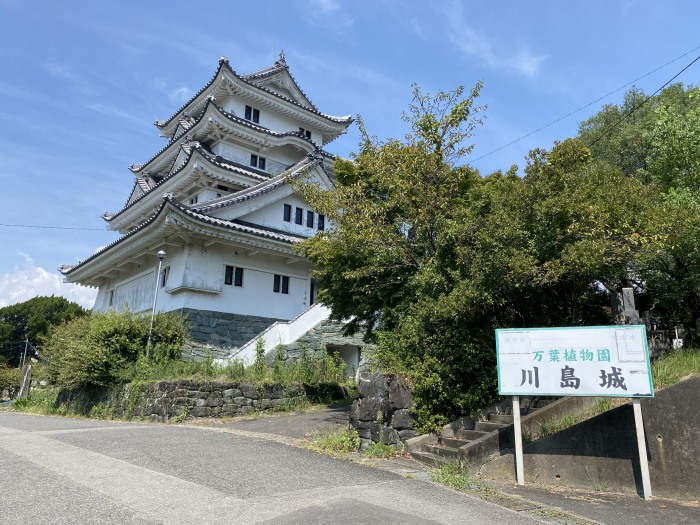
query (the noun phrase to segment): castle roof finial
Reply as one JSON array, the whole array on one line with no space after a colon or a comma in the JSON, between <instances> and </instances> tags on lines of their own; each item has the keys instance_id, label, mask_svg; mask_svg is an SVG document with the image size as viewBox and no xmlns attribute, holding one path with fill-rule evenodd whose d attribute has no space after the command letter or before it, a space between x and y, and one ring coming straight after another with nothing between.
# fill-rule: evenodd
<instances>
[{"instance_id":1,"label":"castle roof finial","mask_svg":"<svg viewBox=\"0 0 700 525\"><path fill-rule=\"evenodd\" d=\"M279 58L277 62L281 65L286 65L286 61L285 54L284 50L282 49L280 53Z\"/></svg>"}]
</instances>

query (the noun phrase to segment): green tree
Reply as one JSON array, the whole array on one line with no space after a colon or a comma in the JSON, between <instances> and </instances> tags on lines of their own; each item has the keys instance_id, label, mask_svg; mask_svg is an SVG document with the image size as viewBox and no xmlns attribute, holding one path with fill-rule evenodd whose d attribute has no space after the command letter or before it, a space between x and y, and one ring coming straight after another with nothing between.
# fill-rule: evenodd
<instances>
[{"instance_id":1,"label":"green tree","mask_svg":"<svg viewBox=\"0 0 700 525\"><path fill-rule=\"evenodd\" d=\"M649 309L669 327L683 324L691 335L695 328L695 320L700 318L700 248L697 240L700 235L699 211L700 205L700 193L697 188L700 181L700 91L695 87L684 88L680 83L665 89L658 95L640 106L647 96L639 90L633 90L626 94L624 103L620 106L609 105L580 125L580 138L591 146L593 161L620 169L625 175L637 178L651 187L656 214L648 217L647 229L655 238L655 249L646 251L645 256L638 259L638 266L629 273L626 285L633 284L637 289L642 308Z\"/></svg>"},{"instance_id":2,"label":"green tree","mask_svg":"<svg viewBox=\"0 0 700 525\"><path fill-rule=\"evenodd\" d=\"M39 296L20 303L0 308L0 343L5 343L4 347L10 349L5 356L12 366L17 366L20 360L24 346L21 342L28 340L34 347L38 347L53 327L74 318L86 315L88 312L79 305L61 297L49 296Z\"/></svg>"},{"instance_id":3,"label":"green tree","mask_svg":"<svg viewBox=\"0 0 700 525\"><path fill-rule=\"evenodd\" d=\"M591 151L593 158L617 167L626 175L640 177L648 183L649 163L654 154L654 148L650 134L657 120L657 108L671 105L684 114L693 104L689 97L689 90L685 90L681 84L675 84L666 88L656 96L646 102L648 95L638 88L633 88L625 94L623 103L619 105L612 104L606 105L596 114L579 125L579 136Z\"/></svg>"},{"instance_id":4,"label":"green tree","mask_svg":"<svg viewBox=\"0 0 700 525\"><path fill-rule=\"evenodd\" d=\"M434 428L449 419L472 412L494 399L496 390L494 328L598 323L610 317L603 285L621 278L650 243L644 224L651 198L640 181L623 175L620 170L590 163L590 151L578 141L565 141L549 151L533 151L524 178L516 176L517 168L483 178L473 169L456 165L471 149L463 144L480 120L472 115L479 85L462 101L462 90L430 98L417 91L407 118L412 130L404 141L372 139L363 127L360 151L352 161L337 162L338 186L328 193L309 185L301 188L316 209L331 216L333 227L300 245L303 253L318 265L319 300L330 306L334 319L351 319L349 330L362 328L378 342L375 360L381 367L404 373L414 382L417 412L423 429Z\"/></svg>"}]
</instances>

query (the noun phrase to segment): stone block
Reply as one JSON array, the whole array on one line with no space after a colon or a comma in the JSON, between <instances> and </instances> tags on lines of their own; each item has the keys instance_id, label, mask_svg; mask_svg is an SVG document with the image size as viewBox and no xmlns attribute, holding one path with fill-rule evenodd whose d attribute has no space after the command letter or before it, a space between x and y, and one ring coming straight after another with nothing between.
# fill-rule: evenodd
<instances>
[{"instance_id":1,"label":"stone block","mask_svg":"<svg viewBox=\"0 0 700 525\"><path fill-rule=\"evenodd\" d=\"M391 405L394 409L407 409L412 407L413 403L413 394L410 388L401 379L396 376L387 376L387 381L389 389L389 397Z\"/></svg>"},{"instance_id":2,"label":"stone block","mask_svg":"<svg viewBox=\"0 0 700 525\"><path fill-rule=\"evenodd\" d=\"M204 407L209 406L206 398L197 398L195 401L195 407Z\"/></svg>"},{"instance_id":3,"label":"stone block","mask_svg":"<svg viewBox=\"0 0 700 525\"><path fill-rule=\"evenodd\" d=\"M237 397L233 398L233 403L242 407L245 406L252 406L253 402L253 400L249 398L242 396Z\"/></svg>"},{"instance_id":4,"label":"stone block","mask_svg":"<svg viewBox=\"0 0 700 525\"><path fill-rule=\"evenodd\" d=\"M390 420L391 411L388 399L379 398L377 397L368 397L363 399L355 400L351 408L350 415L350 421L378 421L378 414L381 414L382 421L387 422Z\"/></svg>"},{"instance_id":5,"label":"stone block","mask_svg":"<svg viewBox=\"0 0 700 525\"><path fill-rule=\"evenodd\" d=\"M211 396L207 398L206 406L215 407L219 407L223 405L223 400L224 399L219 396Z\"/></svg>"},{"instance_id":6,"label":"stone block","mask_svg":"<svg viewBox=\"0 0 700 525\"><path fill-rule=\"evenodd\" d=\"M189 412L189 416L194 417L210 417L211 413L211 408L204 406L196 406L191 408Z\"/></svg>"},{"instance_id":7,"label":"stone block","mask_svg":"<svg viewBox=\"0 0 700 525\"><path fill-rule=\"evenodd\" d=\"M402 409L400 410L396 410L393 414L390 423L393 428L399 431L409 429L413 429L414 418L409 409Z\"/></svg>"},{"instance_id":8,"label":"stone block","mask_svg":"<svg viewBox=\"0 0 700 525\"><path fill-rule=\"evenodd\" d=\"M416 436L416 435L415 431L407 429L408 430L401 430L398 432L399 438L403 441L405 441Z\"/></svg>"},{"instance_id":9,"label":"stone block","mask_svg":"<svg viewBox=\"0 0 700 525\"><path fill-rule=\"evenodd\" d=\"M259 399L260 397L257 387L254 385L240 385L240 389L243 396L252 399Z\"/></svg>"},{"instance_id":10,"label":"stone block","mask_svg":"<svg viewBox=\"0 0 700 525\"><path fill-rule=\"evenodd\" d=\"M379 397L386 398L389 394L389 388L385 380L385 375L377 373L379 374L367 375L360 377L357 386L357 395L361 398L370 398Z\"/></svg>"},{"instance_id":11,"label":"stone block","mask_svg":"<svg viewBox=\"0 0 700 525\"><path fill-rule=\"evenodd\" d=\"M282 384L274 384L272 385L265 385L263 388L263 397L270 399L279 399L285 395L285 390Z\"/></svg>"}]
</instances>

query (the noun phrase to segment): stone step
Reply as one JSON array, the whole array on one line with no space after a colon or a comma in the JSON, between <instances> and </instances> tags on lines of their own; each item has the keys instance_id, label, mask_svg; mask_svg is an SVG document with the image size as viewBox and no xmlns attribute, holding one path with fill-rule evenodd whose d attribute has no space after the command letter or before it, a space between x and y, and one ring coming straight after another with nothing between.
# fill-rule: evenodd
<instances>
[{"instance_id":1,"label":"stone step","mask_svg":"<svg viewBox=\"0 0 700 525\"><path fill-rule=\"evenodd\" d=\"M473 430L469 430L459 429L454 431L454 437L463 440L468 441L472 441L480 438L488 434L488 432Z\"/></svg>"},{"instance_id":2,"label":"stone step","mask_svg":"<svg viewBox=\"0 0 700 525\"><path fill-rule=\"evenodd\" d=\"M439 457L427 451L422 450L420 451L410 451L411 458L419 462L432 467L439 466L443 465L448 462L445 458Z\"/></svg>"},{"instance_id":3,"label":"stone step","mask_svg":"<svg viewBox=\"0 0 700 525\"><path fill-rule=\"evenodd\" d=\"M534 402L533 407L534 408L539 409L544 407L554 402L556 400L554 399L539 399Z\"/></svg>"},{"instance_id":4,"label":"stone step","mask_svg":"<svg viewBox=\"0 0 700 525\"><path fill-rule=\"evenodd\" d=\"M507 424L491 422L479 421L475 423L475 430L480 431L487 432L491 432L507 426Z\"/></svg>"},{"instance_id":5,"label":"stone step","mask_svg":"<svg viewBox=\"0 0 700 525\"><path fill-rule=\"evenodd\" d=\"M441 458L443 462L449 462L458 461L460 457L459 450L456 448L449 447L441 445L425 445L424 450L439 458Z\"/></svg>"},{"instance_id":6,"label":"stone step","mask_svg":"<svg viewBox=\"0 0 700 525\"><path fill-rule=\"evenodd\" d=\"M514 417L513 415L501 414L491 414L489 417L489 422L500 423L509 425L513 423Z\"/></svg>"},{"instance_id":7,"label":"stone step","mask_svg":"<svg viewBox=\"0 0 700 525\"><path fill-rule=\"evenodd\" d=\"M456 438L447 438L443 437L441 440L441 443L443 446L457 449L471 442L471 440L460 439Z\"/></svg>"}]
</instances>

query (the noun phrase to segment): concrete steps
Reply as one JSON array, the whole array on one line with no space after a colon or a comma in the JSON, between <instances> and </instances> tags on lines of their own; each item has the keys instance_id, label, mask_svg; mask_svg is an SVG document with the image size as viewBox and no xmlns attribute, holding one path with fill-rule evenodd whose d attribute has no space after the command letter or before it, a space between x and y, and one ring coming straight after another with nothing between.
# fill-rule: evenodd
<instances>
[{"instance_id":1,"label":"concrete steps","mask_svg":"<svg viewBox=\"0 0 700 525\"><path fill-rule=\"evenodd\" d=\"M453 430L449 425L444 428L441 435L428 440L424 439L414 446L407 443L409 452L414 459L430 466L459 462L465 455L466 451L474 442L508 427L512 426L514 418L511 406L504 409L502 413L491 413L486 421L477 421L473 423L473 429L458 428ZM529 414L554 402L558 398L550 397L534 397L530 398L521 398L520 403L521 415Z\"/></svg>"}]
</instances>

